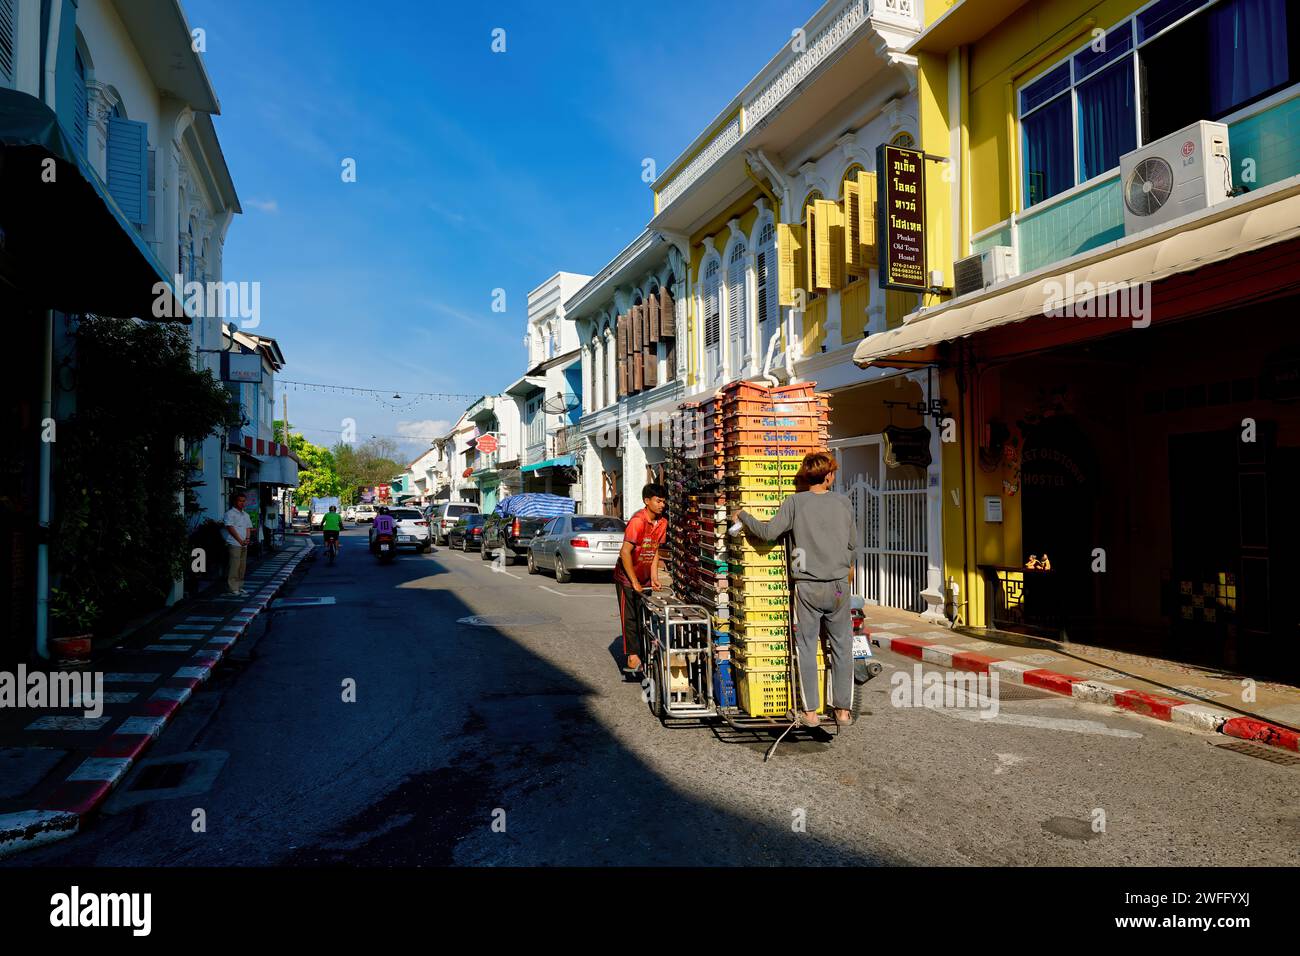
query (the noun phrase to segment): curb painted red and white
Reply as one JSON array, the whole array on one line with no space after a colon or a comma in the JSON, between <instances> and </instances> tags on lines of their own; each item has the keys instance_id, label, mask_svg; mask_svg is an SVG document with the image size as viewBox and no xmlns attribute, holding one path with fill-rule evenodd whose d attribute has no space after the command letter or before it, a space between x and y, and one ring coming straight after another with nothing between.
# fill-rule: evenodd
<instances>
[{"instance_id":1,"label":"curb painted red and white","mask_svg":"<svg viewBox=\"0 0 1300 956\"><path fill-rule=\"evenodd\" d=\"M1000 680L1039 688L1087 702L1114 706L1156 719L1300 752L1300 732L1228 711L1219 711L1200 703L1186 702L1180 699L1121 687L1111 684L1060 673L1011 659L1003 659L959 649L918 638L897 636L868 629L871 640L879 647L928 663L976 673L997 673Z\"/></svg>"},{"instance_id":2,"label":"curb painted red and white","mask_svg":"<svg viewBox=\"0 0 1300 956\"><path fill-rule=\"evenodd\" d=\"M36 808L0 815L0 857L71 836L96 812L129 771L156 740L197 687L207 681L218 664L277 595L304 559L312 553L314 545L301 549L296 558L291 558L231 620L217 629L205 645L192 654L188 662L160 685L131 715Z\"/></svg>"}]
</instances>

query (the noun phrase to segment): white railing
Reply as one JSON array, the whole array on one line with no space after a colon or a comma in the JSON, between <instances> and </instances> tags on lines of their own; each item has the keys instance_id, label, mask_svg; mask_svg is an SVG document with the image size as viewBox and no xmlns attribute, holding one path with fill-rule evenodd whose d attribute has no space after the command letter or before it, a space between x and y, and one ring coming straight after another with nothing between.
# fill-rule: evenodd
<instances>
[{"instance_id":1,"label":"white railing","mask_svg":"<svg viewBox=\"0 0 1300 956\"><path fill-rule=\"evenodd\" d=\"M669 181L658 193L660 212L674 201L728 150L739 141L741 133L741 118L737 116L719 131L704 149Z\"/></svg>"}]
</instances>

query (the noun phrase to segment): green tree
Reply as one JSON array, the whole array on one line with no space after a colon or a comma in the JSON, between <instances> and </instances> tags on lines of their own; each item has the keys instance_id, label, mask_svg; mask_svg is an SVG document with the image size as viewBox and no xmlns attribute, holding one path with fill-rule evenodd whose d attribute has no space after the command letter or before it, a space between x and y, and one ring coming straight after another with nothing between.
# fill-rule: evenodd
<instances>
[{"instance_id":1,"label":"green tree","mask_svg":"<svg viewBox=\"0 0 1300 956\"><path fill-rule=\"evenodd\" d=\"M312 498L339 496L342 489L334 456L329 449L309 442L301 433L292 432L290 424L288 446L302 463L299 470L299 483L295 496L296 500L305 504Z\"/></svg>"}]
</instances>

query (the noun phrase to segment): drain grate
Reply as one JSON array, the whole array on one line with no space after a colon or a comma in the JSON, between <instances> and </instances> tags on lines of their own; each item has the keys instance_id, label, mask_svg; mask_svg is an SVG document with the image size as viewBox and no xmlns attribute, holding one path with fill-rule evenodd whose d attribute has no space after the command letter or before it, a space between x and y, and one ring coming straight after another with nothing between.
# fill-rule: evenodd
<instances>
[{"instance_id":1,"label":"drain grate","mask_svg":"<svg viewBox=\"0 0 1300 956\"><path fill-rule=\"evenodd\" d=\"M130 788L131 791L174 789L181 784L193 764L189 762L152 763L141 767L140 771Z\"/></svg>"},{"instance_id":2,"label":"drain grate","mask_svg":"<svg viewBox=\"0 0 1300 956\"><path fill-rule=\"evenodd\" d=\"M1274 748L1245 741L1233 741L1214 745L1218 748L1254 757L1276 764L1286 766L1295 766L1300 765L1300 756L1285 753Z\"/></svg>"}]
</instances>

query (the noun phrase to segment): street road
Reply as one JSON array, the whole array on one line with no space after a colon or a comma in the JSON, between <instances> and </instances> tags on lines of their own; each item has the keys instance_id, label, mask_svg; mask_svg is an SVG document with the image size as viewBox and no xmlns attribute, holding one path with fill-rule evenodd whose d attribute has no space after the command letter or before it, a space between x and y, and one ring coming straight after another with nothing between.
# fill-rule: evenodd
<instances>
[{"instance_id":1,"label":"street road","mask_svg":"<svg viewBox=\"0 0 1300 956\"><path fill-rule=\"evenodd\" d=\"M88 833L5 861L3 865L510 864L932 864L1247 865L1300 863L1300 770L1218 749L1226 738L1203 735L1114 710L1006 685L998 716L890 706L891 676L915 662L885 652L885 673L868 687L865 717L832 744L784 742L768 764L761 758L770 740L699 727L665 728L652 718L636 686L622 682L611 648L616 638L613 590L607 579L561 584L515 565L500 574L475 553L406 554L382 567L365 551L365 532L349 531L338 564L328 567L319 551L285 595L334 597L335 605L273 611L261 633L238 646L217 677L198 692L148 756L201 753L209 772L190 774L187 794L155 800L126 781ZM343 700L348 680L356 682L356 702ZM193 832L198 809L204 810L206 832Z\"/></svg>"}]
</instances>

